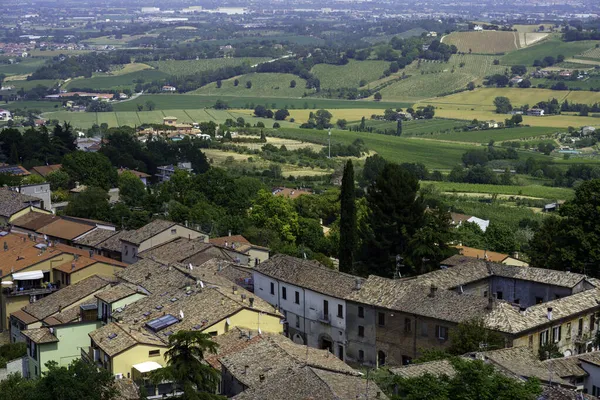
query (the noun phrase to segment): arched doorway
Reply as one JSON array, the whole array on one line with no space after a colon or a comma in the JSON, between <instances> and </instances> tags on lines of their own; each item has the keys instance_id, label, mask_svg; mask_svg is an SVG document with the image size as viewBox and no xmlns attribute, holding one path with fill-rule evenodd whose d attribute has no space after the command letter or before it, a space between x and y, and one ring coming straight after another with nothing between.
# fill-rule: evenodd
<instances>
[{"instance_id":1,"label":"arched doorway","mask_svg":"<svg viewBox=\"0 0 600 400\"><path fill-rule=\"evenodd\" d=\"M300 334L297 333L293 335L293 342L297 344L304 345L304 340Z\"/></svg>"},{"instance_id":2,"label":"arched doorway","mask_svg":"<svg viewBox=\"0 0 600 400\"><path fill-rule=\"evenodd\" d=\"M319 339L319 348L321 349L325 349L332 353L333 353L333 341L329 335L321 335Z\"/></svg>"},{"instance_id":3,"label":"arched doorway","mask_svg":"<svg viewBox=\"0 0 600 400\"><path fill-rule=\"evenodd\" d=\"M385 365L386 359L386 355L383 351L379 350L377 356L377 365L380 367Z\"/></svg>"}]
</instances>

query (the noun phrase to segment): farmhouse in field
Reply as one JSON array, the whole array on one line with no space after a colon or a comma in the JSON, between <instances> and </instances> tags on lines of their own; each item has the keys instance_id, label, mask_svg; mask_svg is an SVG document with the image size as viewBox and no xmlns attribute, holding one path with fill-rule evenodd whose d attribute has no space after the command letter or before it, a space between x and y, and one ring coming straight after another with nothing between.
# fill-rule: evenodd
<instances>
[{"instance_id":1,"label":"farmhouse in field","mask_svg":"<svg viewBox=\"0 0 600 400\"><path fill-rule=\"evenodd\" d=\"M12 115L10 111L2 109L0 109L0 121L7 121L12 120Z\"/></svg>"},{"instance_id":2,"label":"farmhouse in field","mask_svg":"<svg viewBox=\"0 0 600 400\"><path fill-rule=\"evenodd\" d=\"M531 116L543 116L544 114L544 110L542 109L537 108L533 108L533 109L528 110L527 114Z\"/></svg>"},{"instance_id":3,"label":"farmhouse in field","mask_svg":"<svg viewBox=\"0 0 600 400\"><path fill-rule=\"evenodd\" d=\"M163 85L165 86L162 86L162 91L165 92L175 92L177 90L176 87L167 85Z\"/></svg>"},{"instance_id":4,"label":"farmhouse in field","mask_svg":"<svg viewBox=\"0 0 600 400\"><path fill-rule=\"evenodd\" d=\"M482 26L480 25L475 25L473 29L475 31L482 31L484 30Z\"/></svg>"},{"instance_id":5,"label":"farmhouse in field","mask_svg":"<svg viewBox=\"0 0 600 400\"><path fill-rule=\"evenodd\" d=\"M490 222L489 220L485 220L477 217L463 214L455 213L450 213L452 221L451 224L456 227L460 227L463 223L468 222L477 224L482 231L485 232Z\"/></svg>"}]
</instances>

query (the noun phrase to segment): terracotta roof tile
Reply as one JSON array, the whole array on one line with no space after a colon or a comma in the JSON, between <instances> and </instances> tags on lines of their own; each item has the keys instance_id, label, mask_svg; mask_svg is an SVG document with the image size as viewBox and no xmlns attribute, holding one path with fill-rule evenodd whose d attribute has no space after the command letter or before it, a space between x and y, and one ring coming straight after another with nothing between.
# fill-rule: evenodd
<instances>
[{"instance_id":1,"label":"terracotta roof tile","mask_svg":"<svg viewBox=\"0 0 600 400\"><path fill-rule=\"evenodd\" d=\"M53 165L47 165L32 167L30 171L34 172L43 177L45 177L50 173L61 169L63 165L59 164L55 164Z\"/></svg>"},{"instance_id":2,"label":"terracotta roof tile","mask_svg":"<svg viewBox=\"0 0 600 400\"><path fill-rule=\"evenodd\" d=\"M33 316L22 310L19 310L12 313L11 312L11 316L13 316L17 318L22 322L27 325L38 321L38 319Z\"/></svg>"},{"instance_id":3,"label":"terracotta roof tile","mask_svg":"<svg viewBox=\"0 0 600 400\"><path fill-rule=\"evenodd\" d=\"M36 212L30 212L21 217L14 220L11 224L14 226L24 228L29 230L36 231L47 225L61 218L52 214L48 214Z\"/></svg>"},{"instance_id":4,"label":"terracotta roof tile","mask_svg":"<svg viewBox=\"0 0 600 400\"><path fill-rule=\"evenodd\" d=\"M88 224L80 223L63 219L59 219L39 229L38 228L38 232L49 236L67 240L72 240L95 228L95 227Z\"/></svg>"},{"instance_id":5,"label":"terracotta roof tile","mask_svg":"<svg viewBox=\"0 0 600 400\"><path fill-rule=\"evenodd\" d=\"M50 332L50 328L46 327L41 327L43 328L39 328L21 331L22 334L34 342L38 344L51 343L59 341L57 337L52 333Z\"/></svg>"}]
</instances>

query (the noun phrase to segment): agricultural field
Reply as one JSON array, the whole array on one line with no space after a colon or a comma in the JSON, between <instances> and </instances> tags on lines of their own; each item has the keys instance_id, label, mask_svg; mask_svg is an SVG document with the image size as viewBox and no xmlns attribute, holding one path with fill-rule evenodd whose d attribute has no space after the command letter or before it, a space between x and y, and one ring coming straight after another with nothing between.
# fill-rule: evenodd
<instances>
[{"instance_id":1,"label":"agricultural field","mask_svg":"<svg viewBox=\"0 0 600 400\"><path fill-rule=\"evenodd\" d=\"M433 169L450 169L461 163L462 154L467 150L475 148L473 145L462 143L441 142L430 140L414 139L373 133L332 130L332 143L350 144L357 139L363 140L368 149L379 154L387 160L400 163L407 162L413 162L422 163ZM268 136L274 136L311 142L326 145L328 136L326 130L311 130L303 129L284 128L268 131Z\"/></svg>"},{"instance_id":2,"label":"agricultural field","mask_svg":"<svg viewBox=\"0 0 600 400\"><path fill-rule=\"evenodd\" d=\"M454 45L458 48L459 52L483 54L494 54L510 52L521 48L518 33L501 31L470 31L468 32L454 32L449 35L443 37L443 43L450 45Z\"/></svg>"},{"instance_id":3,"label":"agricultural field","mask_svg":"<svg viewBox=\"0 0 600 400\"><path fill-rule=\"evenodd\" d=\"M122 35L122 39L118 39L113 36L106 36L87 39L82 42L90 45L105 46L110 46L121 47L126 46L129 42L145 37L157 37L159 34L145 34L141 35Z\"/></svg>"},{"instance_id":4,"label":"agricultural field","mask_svg":"<svg viewBox=\"0 0 600 400\"><path fill-rule=\"evenodd\" d=\"M333 99L307 98L263 97L259 97L250 95L242 96L246 93L240 93L240 96L208 95L178 94L164 94L142 95L134 100L115 103L112 108L116 111L137 111L137 104L144 104L148 101L154 102L157 110L182 109L200 109L212 107L217 100L224 100L231 108L254 108L254 105L262 104L269 108L309 109L355 109L367 108L378 109L380 114L386 108L410 107L414 103L379 101L357 101Z\"/></svg>"},{"instance_id":5,"label":"agricultural field","mask_svg":"<svg viewBox=\"0 0 600 400\"><path fill-rule=\"evenodd\" d=\"M557 57L559 55L564 55L566 59L575 56L595 47L600 41L590 41L564 42L558 38L551 38L535 45L509 53L500 58L501 65L521 65L532 66L536 59L540 60L547 56Z\"/></svg>"},{"instance_id":6,"label":"agricultural field","mask_svg":"<svg viewBox=\"0 0 600 400\"><path fill-rule=\"evenodd\" d=\"M520 127L516 128L494 129L476 131L458 132L442 133L431 137L432 139L453 141L460 142L469 142L486 144L493 140L498 143L498 142L522 139L532 139L553 134L557 132L557 128L545 127ZM503 118L496 118L497 121Z\"/></svg>"},{"instance_id":7,"label":"agricultural field","mask_svg":"<svg viewBox=\"0 0 600 400\"><path fill-rule=\"evenodd\" d=\"M485 76L497 73L504 73L505 67L493 64L495 57L480 55L453 55L448 63L441 62L423 61L419 64L415 62L400 72L407 74L409 78L402 79L380 90L384 100L393 100L414 101L443 95L466 87L469 82L481 84Z\"/></svg>"},{"instance_id":8,"label":"agricultural field","mask_svg":"<svg viewBox=\"0 0 600 400\"><path fill-rule=\"evenodd\" d=\"M20 109L23 110L38 110L42 112L52 111L56 111L58 109L62 109L62 102L58 101L22 101L18 102L12 102L7 104L3 104L2 108L10 110Z\"/></svg>"},{"instance_id":9,"label":"agricultural field","mask_svg":"<svg viewBox=\"0 0 600 400\"><path fill-rule=\"evenodd\" d=\"M292 74L270 73L250 73L226 80L222 81L222 87L218 89L216 83L211 83L189 93L192 94L217 95L227 96L241 96L264 97L302 97L305 93L313 91L306 88L306 81L298 76ZM290 87L290 82L293 80L297 82L294 88ZM249 90L246 86L248 80L253 84ZM239 82L238 86L233 85L236 78Z\"/></svg>"},{"instance_id":10,"label":"agricultural field","mask_svg":"<svg viewBox=\"0 0 600 400\"><path fill-rule=\"evenodd\" d=\"M27 58L22 60L16 64L0 64L0 74L3 74L7 76L16 75L27 75L35 71L40 67L44 65L47 59L43 58Z\"/></svg>"},{"instance_id":11,"label":"agricultural field","mask_svg":"<svg viewBox=\"0 0 600 400\"><path fill-rule=\"evenodd\" d=\"M537 185L520 186L514 185L495 185L481 184L459 183L449 182L427 181L421 181L421 187L428 185L432 185L442 192L463 193L494 194L498 194L533 197L545 199L564 200L571 199L574 194L574 190L567 188L562 188Z\"/></svg>"},{"instance_id":12,"label":"agricultural field","mask_svg":"<svg viewBox=\"0 0 600 400\"><path fill-rule=\"evenodd\" d=\"M262 62L268 61L271 58L259 57L249 57L245 58L223 58L192 60L173 60L148 62L149 65L160 71L169 75L179 76L192 74L227 67L233 67L245 64L252 66Z\"/></svg>"},{"instance_id":13,"label":"agricultural field","mask_svg":"<svg viewBox=\"0 0 600 400\"><path fill-rule=\"evenodd\" d=\"M523 32L524 33L531 33L538 32L538 30L540 26L544 26L544 31L540 33L548 33L553 28L553 24L542 24L526 25L522 25L516 24L518 25L513 25L513 29L516 29L519 33Z\"/></svg>"},{"instance_id":14,"label":"agricultural field","mask_svg":"<svg viewBox=\"0 0 600 400\"><path fill-rule=\"evenodd\" d=\"M378 80L383 76L383 72L388 68L390 63L385 61L362 61L350 60L348 64L339 66L328 64L318 64L313 67L311 71L319 80L323 89L352 88L356 88L360 86L360 82L364 80L368 83Z\"/></svg>"},{"instance_id":15,"label":"agricultural field","mask_svg":"<svg viewBox=\"0 0 600 400\"><path fill-rule=\"evenodd\" d=\"M600 47L598 47L594 46L594 47L583 52L580 56L582 57L600 60Z\"/></svg>"},{"instance_id":16,"label":"agricultural field","mask_svg":"<svg viewBox=\"0 0 600 400\"><path fill-rule=\"evenodd\" d=\"M130 64L125 64L117 68L113 69L110 71L110 75L116 76L128 74L153 68L147 64L141 63L128 63Z\"/></svg>"},{"instance_id":17,"label":"agricultural field","mask_svg":"<svg viewBox=\"0 0 600 400\"><path fill-rule=\"evenodd\" d=\"M141 79L146 81L150 81L165 78L169 76L163 72L149 69L146 69L135 72L118 75L104 74L98 74L89 78L75 78L68 82L63 89L70 90L74 88L98 90L121 90L127 88L132 89L136 86L136 81Z\"/></svg>"},{"instance_id":18,"label":"agricultural field","mask_svg":"<svg viewBox=\"0 0 600 400\"><path fill-rule=\"evenodd\" d=\"M456 120L434 118L434 119L425 120L427 119L419 120L403 121L402 126L402 137L413 136L420 136L436 134L449 132L453 132L454 128L465 126L465 122ZM397 122L393 121L369 120L366 120L365 125L382 131L388 130L394 132L396 132ZM357 123L353 125L359 125Z\"/></svg>"},{"instance_id":19,"label":"agricultural field","mask_svg":"<svg viewBox=\"0 0 600 400\"><path fill-rule=\"evenodd\" d=\"M520 47L522 48L526 47L531 46L547 38L550 35L547 33L525 32L518 32L519 42Z\"/></svg>"},{"instance_id":20,"label":"agricultural field","mask_svg":"<svg viewBox=\"0 0 600 400\"><path fill-rule=\"evenodd\" d=\"M230 152L214 149L202 149L211 164L218 166L233 166L259 170L268 169L272 162L266 161L255 155L240 154L235 152ZM330 174L333 172L332 170L304 167L285 163L280 165L282 169L282 176L287 177L292 176L296 177L307 176L320 176Z\"/></svg>"},{"instance_id":21,"label":"agricultural field","mask_svg":"<svg viewBox=\"0 0 600 400\"><path fill-rule=\"evenodd\" d=\"M560 102L567 100L570 102L578 103L593 104L600 101L600 93L596 92L576 91L555 91L547 89L542 89L532 88L528 89L512 88L479 88L472 91L466 91L436 99L432 99L422 102L425 104L431 104L441 109L448 108L467 110L494 110L493 102L495 97L502 96L509 98L514 106L528 104L531 106L541 101L547 101L555 98Z\"/></svg>"}]
</instances>

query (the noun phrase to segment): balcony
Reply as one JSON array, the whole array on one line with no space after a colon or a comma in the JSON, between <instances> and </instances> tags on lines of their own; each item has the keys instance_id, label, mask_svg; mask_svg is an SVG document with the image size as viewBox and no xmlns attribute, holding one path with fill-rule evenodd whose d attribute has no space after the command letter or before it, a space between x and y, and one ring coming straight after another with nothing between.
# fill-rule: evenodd
<instances>
[{"instance_id":1,"label":"balcony","mask_svg":"<svg viewBox=\"0 0 600 400\"><path fill-rule=\"evenodd\" d=\"M592 336L591 333L581 333L576 335L575 335L573 339L574 343L579 344L584 344L592 340Z\"/></svg>"},{"instance_id":2,"label":"balcony","mask_svg":"<svg viewBox=\"0 0 600 400\"><path fill-rule=\"evenodd\" d=\"M91 364L95 364L93 360L93 351L91 347L82 347L81 350L81 359L87 363Z\"/></svg>"}]
</instances>

